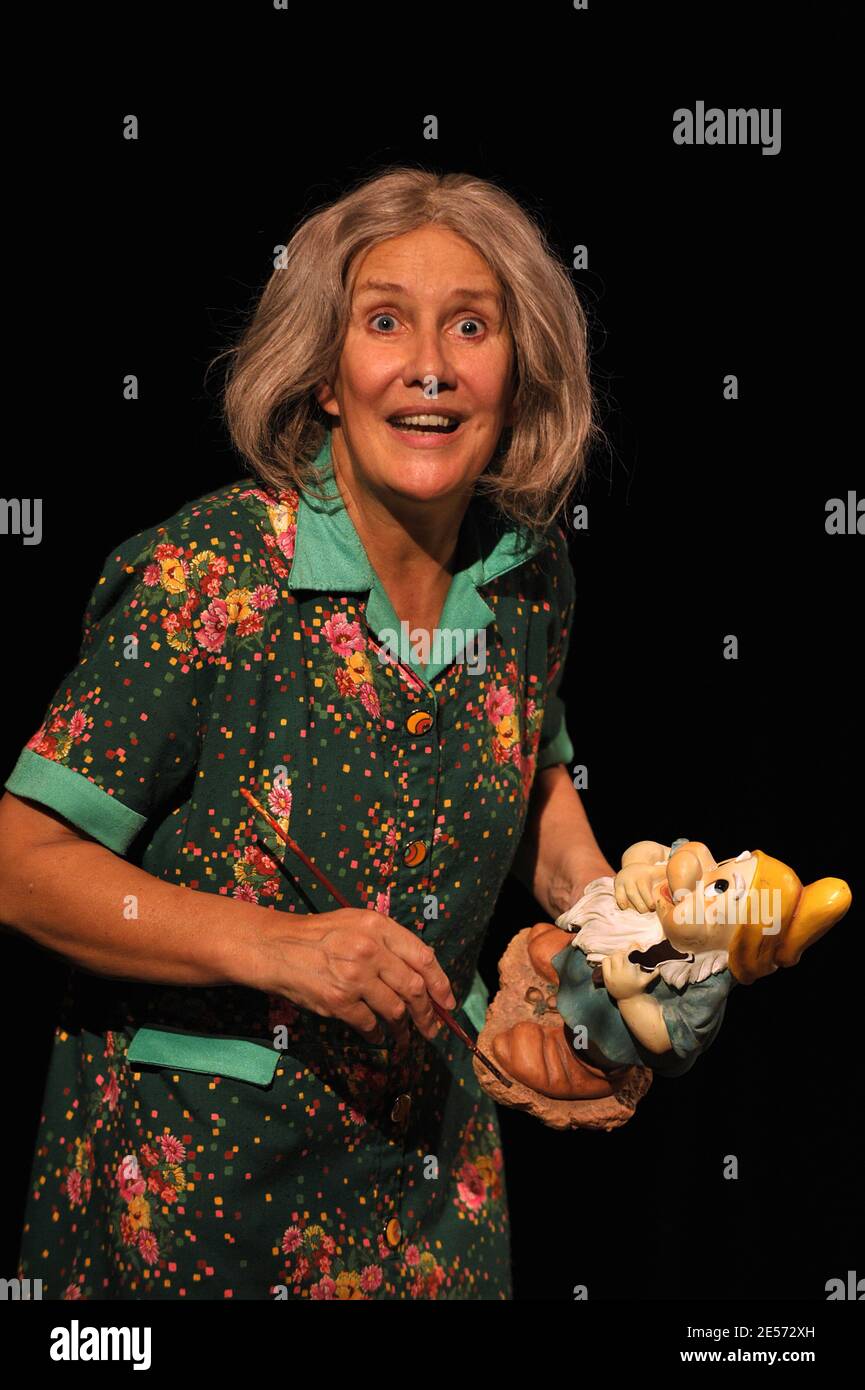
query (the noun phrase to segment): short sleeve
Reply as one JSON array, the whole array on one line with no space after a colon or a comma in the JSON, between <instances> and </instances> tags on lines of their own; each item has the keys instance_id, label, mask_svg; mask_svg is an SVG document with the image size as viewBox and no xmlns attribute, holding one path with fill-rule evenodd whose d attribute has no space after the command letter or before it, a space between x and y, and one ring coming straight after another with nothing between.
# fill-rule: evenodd
<instances>
[{"instance_id":1,"label":"short sleeve","mask_svg":"<svg viewBox=\"0 0 865 1390\"><path fill-rule=\"evenodd\" d=\"M555 562L551 569L551 601L553 612L548 670L548 685L536 767L538 771L558 763L571 764L574 758L574 749L567 727L565 704L559 693L569 647L575 606L575 580L564 533L557 526L554 551Z\"/></svg>"},{"instance_id":2,"label":"short sleeve","mask_svg":"<svg viewBox=\"0 0 865 1390\"><path fill-rule=\"evenodd\" d=\"M696 1056L713 1040L721 1025L729 992L733 984L733 978L729 968L709 976L705 980L691 984L682 990L681 997L661 1003L661 1010L673 1050L678 1057L684 1058Z\"/></svg>"},{"instance_id":3,"label":"short sleeve","mask_svg":"<svg viewBox=\"0 0 865 1390\"><path fill-rule=\"evenodd\" d=\"M198 762L200 741L193 616L201 601L196 585L202 566L168 538L165 526L135 536L106 558L84 614L82 639L77 666L63 677L39 726L22 750L5 786L8 791L48 806L115 852L123 853L146 823L168 805Z\"/></svg>"}]
</instances>

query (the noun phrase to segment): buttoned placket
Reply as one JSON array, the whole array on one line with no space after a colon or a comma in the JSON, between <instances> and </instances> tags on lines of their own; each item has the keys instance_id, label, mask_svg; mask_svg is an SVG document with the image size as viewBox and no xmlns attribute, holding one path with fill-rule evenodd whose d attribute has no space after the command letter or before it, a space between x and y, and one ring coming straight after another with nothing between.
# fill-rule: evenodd
<instances>
[{"instance_id":1,"label":"buttoned placket","mask_svg":"<svg viewBox=\"0 0 865 1390\"><path fill-rule=\"evenodd\" d=\"M394 739L406 758L399 775L405 813L398 818L399 880L420 885L431 872L437 810L436 791L430 804L430 776L436 789L441 783L438 699L432 684L453 662L429 662L422 676L383 646L382 633L402 631L400 623L373 567L334 482L329 435L314 463L329 501L299 495L294 558L288 584L291 590L314 590L332 599L345 592L356 592L363 617L365 639L388 679L398 681L415 697L400 729L394 729ZM468 545L475 555L469 566L454 573L440 620L440 627L465 633L487 628L496 616L476 587L530 558L541 546L510 530L501 536L488 558L484 556L474 513L467 513ZM388 1249L396 1252L403 1239L401 1220L406 1152L414 1098L408 1090L395 1091L384 1111L388 1122L378 1166L375 1200L382 1205L381 1235ZM412 1036L412 1056L416 1046Z\"/></svg>"}]
</instances>

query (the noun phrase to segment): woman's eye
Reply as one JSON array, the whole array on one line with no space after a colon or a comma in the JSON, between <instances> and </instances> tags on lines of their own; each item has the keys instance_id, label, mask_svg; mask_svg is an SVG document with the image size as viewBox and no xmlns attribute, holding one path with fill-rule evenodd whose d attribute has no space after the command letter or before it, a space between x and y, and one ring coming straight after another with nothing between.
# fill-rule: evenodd
<instances>
[{"instance_id":1,"label":"woman's eye","mask_svg":"<svg viewBox=\"0 0 865 1390\"><path fill-rule=\"evenodd\" d=\"M720 878L706 887L705 894L706 897L713 897L725 893L729 887L729 883L726 879Z\"/></svg>"},{"instance_id":2,"label":"woman's eye","mask_svg":"<svg viewBox=\"0 0 865 1390\"><path fill-rule=\"evenodd\" d=\"M469 318L470 319L464 319L459 322L461 326L468 324L480 325L483 322L481 320ZM471 336L469 337L477 336L477 333L472 333L468 335L459 335L462 336Z\"/></svg>"},{"instance_id":3,"label":"woman's eye","mask_svg":"<svg viewBox=\"0 0 865 1390\"><path fill-rule=\"evenodd\" d=\"M375 316L372 321L374 326L378 321L383 320L388 321L392 324L396 323L394 316L384 313ZM379 329L376 331L382 331L387 332L388 330Z\"/></svg>"}]
</instances>

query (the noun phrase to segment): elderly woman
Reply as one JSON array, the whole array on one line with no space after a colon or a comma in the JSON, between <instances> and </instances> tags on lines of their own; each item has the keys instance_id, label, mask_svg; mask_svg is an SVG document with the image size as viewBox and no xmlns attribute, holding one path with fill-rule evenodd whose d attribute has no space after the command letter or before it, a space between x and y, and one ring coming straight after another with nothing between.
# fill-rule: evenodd
<instances>
[{"instance_id":1,"label":"elderly woman","mask_svg":"<svg viewBox=\"0 0 865 1390\"><path fill-rule=\"evenodd\" d=\"M475 177L396 168L366 182L301 224L269 281L228 373L225 417L253 477L217 489L119 544L106 559L85 616L82 650L7 780L0 810L2 920L71 961L70 983L57 1026L31 1180L19 1275L42 1279L45 1298L276 1298L505 1299L512 1296L505 1176L496 1111L478 1085L466 1044L442 1025L432 1001L480 1026L486 998L476 962L497 897L512 868L553 918L575 902L586 882L613 871L597 846L566 766L574 756L558 691L573 617L575 582L558 522L594 431L583 313L570 281L538 228L506 192ZM352 907L341 906L273 828L289 833Z\"/></svg>"}]
</instances>

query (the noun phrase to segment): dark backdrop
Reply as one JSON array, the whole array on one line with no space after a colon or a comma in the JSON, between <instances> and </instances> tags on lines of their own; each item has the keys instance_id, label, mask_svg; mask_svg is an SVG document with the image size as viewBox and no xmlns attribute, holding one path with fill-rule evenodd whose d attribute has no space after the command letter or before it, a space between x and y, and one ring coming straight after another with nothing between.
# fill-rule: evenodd
<instances>
[{"instance_id":1,"label":"dark backdrop","mask_svg":"<svg viewBox=\"0 0 865 1390\"><path fill-rule=\"evenodd\" d=\"M345 46L335 67L324 11L299 37L298 18L250 8L234 29L213 24L211 52L171 35L136 67L99 83L68 108L61 149L40 165L53 218L42 274L51 282L46 417L32 421L36 446L6 468L5 494L43 496L43 543L0 542L6 597L17 595L3 729L5 776L77 653L82 613L103 558L118 541L171 515L183 502L244 474L219 421L218 375L205 382L207 363L234 337L298 218L384 164L402 161L496 179L539 217L563 257L585 242L590 267L573 275L590 318L593 373L608 443L592 457L584 495L590 526L570 539L579 596L564 690L577 761L589 768L584 803L603 850L613 862L637 838L699 837L720 857L759 847L790 864L804 881L837 874L860 893L860 839L854 834L860 730L853 627L855 536L826 534L825 503L857 486L857 473L833 426L850 384L837 344L847 264L844 186L833 167L835 129L772 48L783 7L763 6L762 52L755 58L755 6L723 6L728 62L708 65L719 33L681 6L623 17L602 6L580 15L565 5L515 23L490 10L488 28L459 34L430 20L387 44L351 54ZM587 1284L591 1299L825 1299L825 1281L857 1267L854 1245L862 1167L857 903L850 915L792 970L733 992L721 1036L686 1078L656 1081L631 1122L614 1134L552 1133L530 1118L502 1109L517 1299L570 1300L574 1284ZM50 955L5 937L2 1085L9 1104L3 1149L6 1234L0 1266L11 1274L61 976ZM783 108L782 149L674 146L672 112L701 98L709 105ZM488 985L508 938L542 914L515 883L500 902L481 960ZM140 376L141 400L123 402L120 383L127 372ZM141 118L141 139L125 143L120 122L131 111ZM738 376L739 400L723 400L723 377ZM738 660L721 658L726 634L739 637ZM423 118L438 115L439 140L423 139ZM728 1154L739 1157L739 1180L722 1178Z\"/></svg>"}]
</instances>

